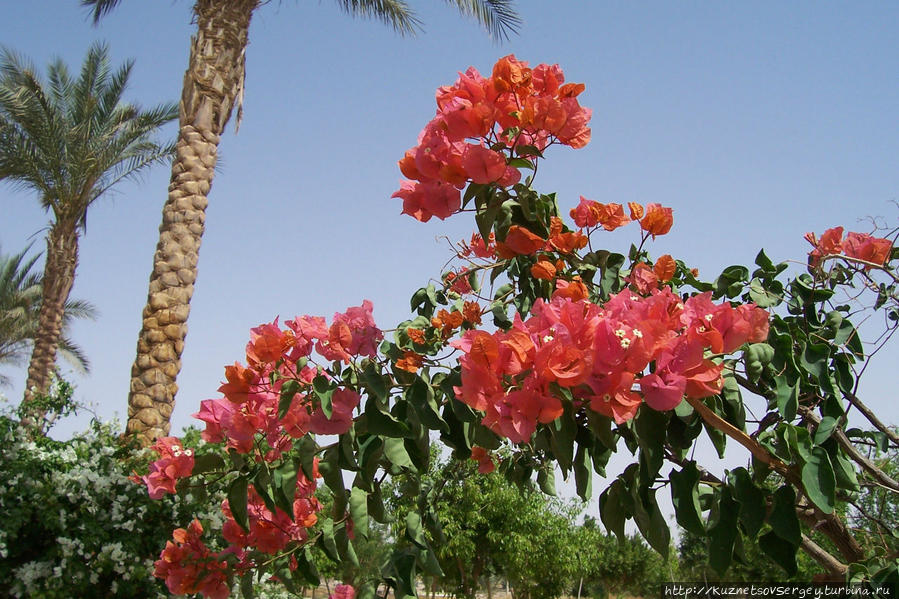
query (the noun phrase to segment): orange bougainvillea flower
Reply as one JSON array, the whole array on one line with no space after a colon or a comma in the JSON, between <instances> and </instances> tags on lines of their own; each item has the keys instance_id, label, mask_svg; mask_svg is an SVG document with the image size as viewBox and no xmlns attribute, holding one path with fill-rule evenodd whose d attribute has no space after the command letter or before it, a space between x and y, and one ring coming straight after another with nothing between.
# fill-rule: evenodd
<instances>
[{"instance_id":1,"label":"orange bougainvillea flower","mask_svg":"<svg viewBox=\"0 0 899 599\"><path fill-rule=\"evenodd\" d=\"M415 343L422 345L426 344L426 339L424 330L409 327L407 330L407 334L411 340Z\"/></svg>"},{"instance_id":2,"label":"orange bougainvillea flower","mask_svg":"<svg viewBox=\"0 0 899 599\"><path fill-rule=\"evenodd\" d=\"M236 361L233 365L225 367L225 375L227 382L221 385L218 390L225 395L227 399L234 403L242 403L247 401L251 385L257 381L259 377L256 371L244 367Z\"/></svg>"},{"instance_id":3,"label":"orange bougainvillea flower","mask_svg":"<svg viewBox=\"0 0 899 599\"><path fill-rule=\"evenodd\" d=\"M531 267L530 271L532 276L537 279L544 280L551 280L555 278L557 270L554 264L550 261L546 259L541 259Z\"/></svg>"},{"instance_id":4,"label":"orange bougainvillea flower","mask_svg":"<svg viewBox=\"0 0 899 599\"><path fill-rule=\"evenodd\" d=\"M403 358L397 361L396 367L414 373L422 366L423 357L415 352L407 349L404 353Z\"/></svg>"},{"instance_id":5,"label":"orange bougainvillea flower","mask_svg":"<svg viewBox=\"0 0 899 599\"><path fill-rule=\"evenodd\" d=\"M631 219L625 215L621 204L613 203L607 204L600 204L599 218L599 222L605 230L612 231L628 223Z\"/></svg>"},{"instance_id":6,"label":"orange bougainvillea flower","mask_svg":"<svg viewBox=\"0 0 899 599\"><path fill-rule=\"evenodd\" d=\"M499 93L510 91L514 91L529 85L531 81L532 70L528 66L527 62L517 60L514 55L511 54L498 60L493 69L492 76L494 87Z\"/></svg>"},{"instance_id":7,"label":"orange bougainvillea flower","mask_svg":"<svg viewBox=\"0 0 899 599\"><path fill-rule=\"evenodd\" d=\"M571 282L560 279L556 282L556 290L552 293L552 298L568 298L572 301L575 302L588 298L588 292L586 287L579 277L575 277Z\"/></svg>"},{"instance_id":8,"label":"orange bougainvillea flower","mask_svg":"<svg viewBox=\"0 0 899 599\"><path fill-rule=\"evenodd\" d=\"M472 325L476 325L481 323L481 310L480 305L475 302L464 302L462 313L464 321Z\"/></svg>"},{"instance_id":9,"label":"orange bougainvillea flower","mask_svg":"<svg viewBox=\"0 0 899 599\"><path fill-rule=\"evenodd\" d=\"M644 215L644 209L642 205L638 203L634 202L628 202L628 206L630 211L630 219L636 221L642 219Z\"/></svg>"},{"instance_id":10,"label":"orange bougainvillea flower","mask_svg":"<svg viewBox=\"0 0 899 599\"><path fill-rule=\"evenodd\" d=\"M642 229L654 237L658 235L663 235L669 232L673 223L673 210L669 207L664 207L656 203L651 203L646 205L645 215L640 221L640 225Z\"/></svg>"},{"instance_id":11,"label":"orange bougainvillea flower","mask_svg":"<svg viewBox=\"0 0 899 599\"><path fill-rule=\"evenodd\" d=\"M461 326L464 320L463 312L451 312L441 309L436 316L431 319L431 325L440 330L445 339L452 335L453 331Z\"/></svg>"},{"instance_id":12,"label":"orange bougainvillea flower","mask_svg":"<svg viewBox=\"0 0 899 599\"><path fill-rule=\"evenodd\" d=\"M676 270L676 263L670 254L666 254L659 257L653 267L653 271L661 282L667 282L673 277Z\"/></svg>"},{"instance_id":13,"label":"orange bougainvillea flower","mask_svg":"<svg viewBox=\"0 0 899 599\"><path fill-rule=\"evenodd\" d=\"M546 240L525 228L517 225L512 225L509 229L505 241L497 243L497 253L503 258L512 258L518 255L531 255L535 253L546 245Z\"/></svg>"},{"instance_id":14,"label":"orange bougainvillea flower","mask_svg":"<svg viewBox=\"0 0 899 599\"><path fill-rule=\"evenodd\" d=\"M888 258L891 252L892 244L890 240L883 238L876 238L868 234L853 232L849 232L842 244L843 251L846 256L862 260L882 266Z\"/></svg>"},{"instance_id":15,"label":"orange bougainvillea flower","mask_svg":"<svg viewBox=\"0 0 899 599\"><path fill-rule=\"evenodd\" d=\"M473 446L471 452L471 459L478 462L478 472L482 474L487 474L495 470L495 464L485 448L478 446Z\"/></svg>"}]
</instances>

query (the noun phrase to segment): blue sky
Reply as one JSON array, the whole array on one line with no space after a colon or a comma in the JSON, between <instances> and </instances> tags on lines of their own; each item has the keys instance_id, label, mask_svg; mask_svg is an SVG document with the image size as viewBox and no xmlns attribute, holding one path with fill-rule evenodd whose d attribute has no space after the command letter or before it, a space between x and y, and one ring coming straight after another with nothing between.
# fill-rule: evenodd
<instances>
[{"instance_id":1,"label":"blue sky","mask_svg":"<svg viewBox=\"0 0 899 599\"><path fill-rule=\"evenodd\" d=\"M249 328L278 316L325 315L372 299L377 322L386 330L407 317L410 293L437 274L450 255L440 235L455 240L469 237L474 224L463 216L422 224L400 214L400 201L389 199L401 179L396 163L434 113L434 91L471 65L487 73L497 58L513 52L522 60L561 64L568 80L587 84L580 103L593 109L593 140L584 150L554 149L540 168L537 188L556 192L566 212L582 195L603 202L658 202L674 207L675 229L652 246L653 254L672 253L711 278L730 263L750 264L761 246L775 259L803 259L809 248L801 235L842 224L849 230L870 231L869 216L897 223L899 191L899 4L892 2L554 2L521 0L517 6L524 21L520 34L500 46L442 2L415 3L427 30L416 38L401 38L379 23L350 19L329 2L273 2L258 9L249 37L244 123L236 136L231 123L220 147L220 162L212 189L172 431L186 425L202 399L215 397L224 365L242 359ZM72 333L94 364L90 377L73 376L79 399L95 404L101 416L125 415L128 383L168 178L167 168L158 167L137 184L127 184L91 210L72 296L91 300L102 312L99 321L78 324ZM191 2L126 1L96 28L76 0L43 0L5 5L0 41L43 66L58 55L77 71L91 41L107 40L115 62L136 59L129 97L145 105L178 98L188 54ZM0 241L4 252L18 251L31 241L40 249L47 220L34 197L0 183ZM864 388L870 404L892 422L899 421L891 372L899 356L895 347L877 358ZM633 231L608 235L608 248L626 253ZM25 370L8 372L20 381L1 392L18 402ZM61 423L58 435L84 428L83 419Z\"/></svg>"}]
</instances>

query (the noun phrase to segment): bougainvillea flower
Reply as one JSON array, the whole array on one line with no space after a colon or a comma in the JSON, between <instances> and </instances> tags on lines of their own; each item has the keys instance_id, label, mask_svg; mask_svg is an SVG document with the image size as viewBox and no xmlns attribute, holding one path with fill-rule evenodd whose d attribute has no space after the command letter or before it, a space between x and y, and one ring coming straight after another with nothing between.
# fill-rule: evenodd
<instances>
[{"instance_id":1,"label":"bougainvillea flower","mask_svg":"<svg viewBox=\"0 0 899 599\"><path fill-rule=\"evenodd\" d=\"M635 265L626 280L639 293L643 295L650 295L652 291L659 289L659 279L654 270L644 263L640 262Z\"/></svg>"},{"instance_id":2,"label":"bougainvillea flower","mask_svg":"<svg viewBox=\"0 0 899 599\"><path fill-rule=\"evenodd\" d=\"M164 580L170 593L175 595L200 594L207 599L226 599L230 594L226 573L227 563L223 558L224 552L215 554L200 540L203 530L199 521L195 519L186 529L179 528L173 531L173 541L168 541L159 558L154 564L154 576Z\"/></svg>"},{"instance_id":3,"label":"bougainvillea flower","mask_svg":"<svg viewBox=\"0 0 899 599\"><path fill-rule=\"evenodd\" d=\"M174 437L163 437L156 440L152 448L160 457L149 465L149 473L141 479L147 487L151 499L159 499L167 493L174 494L177 480L190 476L194 466L194 460L193 451L189 448L184 448L180 440Z\"/></svg>"},{"instance_id":4,"label":"bougainvillea flower","mask_svg":"<svg viewBox=\"0 0 899 599\"><path fill-rule=\"evenodd\" d=\"M505 241L497 243L497 253L504 258L511 258L517 255L531 255L535 253L546 245L546 240L527 229L517 225L513 225L509 228Z\"/></svg>"},{"instance_id":5,"label":"bougainvillea flower","mask_svg":"<svg viewBox=\"0 0 899 599\"><path fill-rule=\"evenodd\" d=\"M343 584L337 584L334 591L329 597L329 599L354 599L355 595L355 589L351 585Z\"/></svg>"},{"instance_id":6,"label":"bougainvillea flower","mask_svg":"<svg viewBox=\"0 0 899 599\"><path fill-rule=\"evenodd\" d=\"M478 472L482 474L487 474L495 470L495 464L485 448L478 446L473 446L471 452L471 459L478 462Z\"/></svg>"},{"instance_id":7,"label":"bougainvillea flower","mask_svg":"<svg viewBox=\"0 0 899 599\"><path fill-rule=\"evenodd\" d=\"M539 259L530 269L531 274L534 278L544 280L551 280L555 278L556 274L556 267L552 262L546 259Z\"/></svg>"},{"instance_id":8,"label":"bougainvillea flower","mask_svg":"<svg viewBox=\"0 0 899 599\"><path fill-rule=\"evenodd\" d=\"M294 340L292 332L288 335L280 329L277 317L272 323L262 324L250 330L250 340L246 348L247 361L250 365L257 366L272 363L281 358L283 352L293 345Z\"/></svg>"},{"instance_id":9,"label":"bougainvillea flower","mask_svg":"<svg viewBox=\"0 0 899 599\"><path fill-rule=\"evenodd\" d=\"M462 156L462 166L468 178L474 183L485 184L497 181L506 174L506 161L502 154L480 145L467 144Z\"/></svg>"},{"instance_id":10,"label":"bougainvillea flower","mask_svg":"<svg viewBox=\"0 0 899 599\"><path fill-rule=\"evenodd\" d=\"M644 209L642 205L638 203L634 202L628 202L629 211L631 220L638 221L642 219L644 215Z\"/></svg>"},{"instance_id":11,"label":"bougainvillea flower","mask_svg":"<svg viewBox=\"0 0 899 599\"><path fill-rule=\"evenodd\" d=\"M591 200L589 200L583 196L580 196L580 200L578 206L570 210L570 215L576 225L581 228L594 227L599 223L601 208L601 203Z\"/></svg>"},{"instance_id":12,"label":"bougainvillea flower","mask_svg":"<svg viewBox=\"0 0 899 599\"><path fill-rule=\"evenodd\" d=\"M645 209L645 214L640 221L640 225L642 229L653 236L663 235L669 232L673 223L673 210L668 207L664 207L656 203L649 203Z\"/></svg>"},{"instance_id":13,"label":"bougainvillea flower","mask_svg":"<svg viewBox=\"0 0 899 599\"><path fill-rule=\"evenodd\" d=\"M571 281L567 281L560 279L556 281L556 289L552 295L552 299L563 298L567 298L573 301L585 300L588 296L588 291L585 284L577 277Z\"/></svg>"},{"instance_id":14,"label":"bougainvillea flower","mask_svg":"<svg viewBox=\"0 0 899 599\"><path fill-rule=\"evenodd\" d=\"M676 263L672 256L668 254L666 254L659 257L653 266L653 271L661 282L668 282L674 275L676 271Z\"/></svg>"},{"instance_id":15,"label":"bougainvillea flower","mask_svg":"<svg viewBox=\"0 0 899 599\"><path fill-rule=\"evenodd\" d=\"M462 313L464 321L472 325L476 325L481 323L481 310L480 305L475 302L464 302Z\"/></svg>"},{"instance_id":16,"label":"bougainvillea flower","mask_svg":"<svg viewBox=\"0 0 899 599\"><path fill-rule=\"evenodd\" d=\"M396 362L396 367L409 372L415 373L422 366L423 356L411 350L405 350L402 358Z\"/></svg>"},{"instance_id":17,"label":"bougainvillea flower","mask_svg":"<svg viewBox=\"0 0 899 599\"><path fill-rule=\"evenodd\" d=\"M247 401L249 392L252 385L259 381L259 375L257 371L246 368L237 362L233 364L225 367L225 372L226 382L219 387L218 391L224 394L226 398L234 403L242 403Z\"/></svg>"},{"instance_id":18,"label":"bougainvillea flower","mask_svg":"<svg viewBox=\"0 0 899 599\"><path fill-rule=\"evenodd\" d=\"M842 251L842 243L843 227L836 227L827 230L823 233L820 240L817 239L814 233L806 233L805 238L815 247L809 254L811 267L817 267L821 260L824 256L840 254Z\"/></svg>"},{"instance_id":19,"label":"bougainvillea flower","mask_svg":"<svg viewBox=\"0 0 899 599\"><path fill-rule=\"evenodd\" d=\"M683 399L686 389L686 377L676 373L665 373L664 378L657 373L651 373L640 378L639 383L643 396L647 404L652 408L659 411L664 411L672 409L679 405Z\"/></svg>"},{"instance_id":20,"label":"bougainvillea flower","mask_svg":"<svg viewBox=\"0 0 899 599\"><path fill-rule=\"evenodd\" d=\"M631 219L624 214L623 205L615 203L603 204L599 203L598 221L606 231L612 231L627 224Z\"/></svg>"},{"instance_id":21,"label":"bougainvillea flower","mask_svg":"<svg viewBox=\"0 0 899 599\"><path fill-rule=\"evenodd\" d=\"M495 89L499 92L514 92L530 84L532 71L528 66L527 62L517 60L514 55L510 55L500 58L494 65L491 78Z\"/></svg>"},{"instance_id":22,"label":"bougainvillea flower","mask_svg":"<svg viewBox=\"0 0 899 599\"><path fill-rule=\"evenodd\" d=\"M444 220L461 209L461 195L458 189L451 185L443 182L429 180L424 182L404 181L400 182L400 188L390 197L397 197L403 199L403 209L401 213L409 215L422 222L428 222L432 216Z\"/></svg>"},{"instance_id":23,"label":"bougainvillea flower","mask_svg":"<svg viewBox=\"0 0 899 599\"><path fill-rule=\"evenodd\" d=\"M849 232L842 244L842 248L845 255L849 257L858 259L878 265L883 265L889 257L892 246L892 241L884 238L876 238L868 234L853 232Z\"/></svg>"},{"instance_id":24,"label":"bougainvillea flower","mask_svg":"<svg viewBox=\"0 0 899 599\"><path fill-rule=\"evenodd\" d=\"M351 428L353 420L353 412L360 402L361 396L353 390L341 387L335 390L331 398L331 416L327 417L319 405L311 415L308 426L309 431L318 434L343 434Z\"/></svg>"}]
</instances>

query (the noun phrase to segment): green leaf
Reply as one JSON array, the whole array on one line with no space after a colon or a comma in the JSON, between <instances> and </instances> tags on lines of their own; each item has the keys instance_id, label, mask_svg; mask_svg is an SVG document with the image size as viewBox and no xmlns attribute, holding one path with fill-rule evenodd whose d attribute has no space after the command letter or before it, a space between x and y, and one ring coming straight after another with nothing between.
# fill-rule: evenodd
<instances>
[{"instance_id":1,"label":"green leaf","mask_svg":"<svg viewBox=\"0 0 899 599\"><path fill-rule=\"evenodd\" d=\"M823 444L833 433L838 423L837 419L829 416L825 416L820 421L814 435L814 442L817 446Z\"/></svg>"},{"instance_id":2,"label":"green leaf","mask_svg":"<svg viewBox=\"0 0 899 599\"><path fill-rule=\"evenodd\" d=\"M539 470L537 478L538 485L543 493L552 496L556 495L554 472L551 465L549 467L545 467Z\"/></svg>"},{"instance_id":3,"label":"green leaf","mask_svg":"<svg viewBox=\"0 0 899 599\"><path fill-rule=\"evenodd\" d=\"M769 515L768 521L776 535L794 547L798 547L801 541L801 531L795 507L796 499L795 490L789 485L783 485L773 493L773 506Z\"/></svg>"},{"instance_id":4,"label":"green leaf","mask_svg":"<svg viewBox=\"0 0 899 599\"><path fill-rule=\"evenodd\" d=\"M307 479L311 481L315 479L314 472L314 460L319 448L313 437L309 435L305 435L296 443L296 452L299 456L303 473Z\"/></svg>"},{"instance_id":5,"label":"green leaf","mask_svg":"<svg viewBox=\"0 0 899 599\"><path fill-rule=\"evenodd\" d=\"M617 479L600 495L599 504L600 517L607 531L614 532L621 543L625 542L626 538L625 531L625 522L628 515L624 506L624 498L626 491L621 480Z\"/></svg>"},{"instance_id":6,"label":"green leaf","mask_svg":"<svg viewBox=\"0 0 899 599\"><path fill-rule=\"evenodd\" d=\"M767 308L779 305L783 300L784 288L780 281L773 280L765 282L758 278L753 278L750 282L749 295L750 300L762 308Z\"/></svg>"},{"instance_id":7,"label":"green leaf","mask_svg":"<svg viewBox=\"0 0 899 599\"><path fill-rule=\"evenodd\" d=\"M405 447L403 438L384 438L384 452L389 461L396 466L408 468L413 471L417 471Z\"/></svg>"},{"instance_id":8,"label":"green leaf","mask_svg":"<svg viewBox=\"0 0 899 599\"><path fill-rule=\"evenodd\" d=\"M275 503L288 515L293 519L293 504L297 486L297 481L299 470L299 464L291 460L285 460L278 468L273 471L273 487Z\"/></svg>"},{"instance_id":9,"label":"green leaf","mask_svg":"<svg viewBox=\"0 0 899 599\"><path fill-rule=\"evenodd\" d=\"M739 515L740 520L748 536L755 537L761 529L764 523L767 510L766 506L765 493L753 483L750 473L744 467L739 467L728 474L728 482L734 487L734 496L740 504Z\"/></svg>"},{"instance_id":10,"label":"green leaf","mask_svg":"<svg viewBox=\"0 0 899 599\"><path fill-rule=\"evenodd\" d=\"M240 585L241 597L244 599L254 599L255 597L252 572L240 577Z\"/></svg>"},{"instance_id":11,"label":"green leaf","mask_svg":"<svg viewBox=\"0 0 899 599\"><path fill-rule=\"evenodd\" d=\"M226 467L226 463L224 459L220 454L212 453L208 453L195 456L194 465L191 475L197 475L219 470L224 470Z\"/></svg>"},{"instance_id":12,"label":"green leaf","mask_svg":"<svg viewBox=\"0 0 899 599\"><path fill-rule=\"evenodd\" d=\"M587 445L579 444L577 453L573 462L577 495L585 501L589 501L592 495L592 486L593 472L591 468L591 453Z\"/></svg>"},{"instance_id":13,"label":"green leaf","mask_svg":"<svg viewBox=\"0 0 899 599\"><path fill-rule=\"evenodd\" d=\"M369 529L368 518L368 505L369 493L357 487L353 487L350 494L349 503L350 516L352 519L355 531L363 537L367 537Z\"/></svg>"},{"instance_id":14,"label":"green leaf","mask_svg":"<svg viewBox=\"0 0 899 599\"><path fill-rule=\"evenodd\" d=\"M800 357L800 364L806 371L817 379L822 385L824 380L829 378L829 368L830 346L825 343L807 343Z\"/></svg>"},{"instance_id":15,"label":"green leaf","mask_svg":"<svg viewBox=\"0 0 899 599\"><path fill-rule=\"evenodd\" d=\"M722 487L721 492L718 513L718 521L709 530L709 565L722 576L730 565L733 558L734 543L739 532L737 526L739 510L739 505L734 499L728 487Z\"/></svg>"},{"instance_id":16,"label":"green leaf","mask_svg":"<svg viewBox=\"0 0 899 599\"><path fill-rule=\"evenodd\" d=\"M795 418L798 407L799 390L798 385L789 383L787 379L784 375L775 375L776 393L776 398L778 410L785 421L790 422Z\"/></svg>"},{"instance_id":17,"label":"green leaf","mask_svg":"<svg viewBox=\"0 0 899 599\"><path fill-rule=\"evenodd\" d=\"M369 362L366 366L362 373L362 377L369 392L379 399L386 400L388 396L388 387L382 375L376 369L374 362Z\"/></svg>"},{"instance_id":18,"label":"green leaf","mask_svg":"<svg viewBox=\"0 0 899 599\"><path fill-rule=\"evenodd\" d=\"M701 518L701 511L698 493L698 485L700 474L694 461L689 461L679 472L672 470L669 476L673 504L677 523L686 530L700 536L705 536L706 531Z\"/></svg>"},{"instance_id":19,"label":"green leaf","mask_svg":"<svg viewBox=\"0 0 899 599\"><path fill-rule=\"evenodd\" d=\"M364 413L368 433L394 438L407 436L411 434L411 428L405 423L400 421L395 417L380 406L378 401L370 400L366 402Z\"/></svg>"},{"instance_id":20,"label":"green leaf","mask_svg":"<svg viewBox=\"0 0 899 599\"><path fill-rule=\"evenodd\" d=\"M814 447L809 459L802 468L801 475L803 486L810 500L825 514L830 514L834 511L836 496L836 484L835 475L827 451L820 447Z\"/></svg>"},{"instance_id":21,"label":"green leaf","mask_svg":"<svg viewBox=\"0 0 899 599\"><path fill-rule=\"evenodd\" d=\"M759 537L758 542L759 548L777 564L783 568L789 576L794 576L798 571L796 559L797 546L790 543L783 539L773 530Z\"/></svg>"},{"instance_id":22,"label":"green leaf","mask_svg":"<svg viewBox=\"0 0 899 599\"><path fill-rule=\"evenodd\" d=\"M232 483L229 488L228 495L229 508L235 521L245 532L249 532L248 526L247 505L247 495L248 479L243 475L239 475Z\"/></svg>"},{"instance_id":23,"label":"green leaf","mask_svg":"<svg viewBox=\"0 0 899 599\"><path fill-rule=\"evenodd\" d=\"M406 526L406 532L405 534L407 539L422 549L427 549L428 545L422 528L420 515L413 511L410 511L407 515L405 520Z\"/></svg>"},{"instance_id":24,"label":"green leaf","mask_svg":"<svg viewBox=\"0 0 899 599\"><path fill-rule=\"evenodd\" d=\"M293 554L296 558L297 566L295 572L300 578L304 582L314 588L320 584L320 575L314 564L308 545L302 552L296 552Z\"/></svg>"},{"instance_id":25,"label":"green leaf","mask_svg":"<svg viewBox=\"0 0 899 599\"><path fill-rule=\"evenodd\" d=\"M327 378L322 375L314 377L313 384L313 389L320 402L322 410L326 418L330 419L332 414L332 405L331 400L335 389Z\"/></svg>"},{"instance_id":26,"label":"green leaf","mask_svg":"<svg viewBox=\"0 0 899 599\"><path fill-rule=\"evenodd\" d=\"M321 518L319 521L321 528L321 533L318 540L318 544L329 559L336 563L340 563L340 557L334 537L334 524L331 518Z\"/></svg>"},{"instance_id":27,"label":"green leaf","mask_svg":"<svg viewBox=\"0 0 899 599\"><path fill-rule=\"evenodd\" d=\"M848 459L840 448L836 445L835 453L831 455L831 463L833 467L836 480L838 487L855 491L859 490L859 485L855 470L855 464Z\"/></svg>"},{"instance_id":28,"label":"green leaf","mask_svg":"<svg viewBox=\"0 0 899 599\"><path fill-rule=\"evenodd\" d=\"M292 379L287 379L282 385L280 392L280 397L278 407L278 417L283 418L287 413L294 398L300 387L299 381Z\"/></svg>"}]
</instances>

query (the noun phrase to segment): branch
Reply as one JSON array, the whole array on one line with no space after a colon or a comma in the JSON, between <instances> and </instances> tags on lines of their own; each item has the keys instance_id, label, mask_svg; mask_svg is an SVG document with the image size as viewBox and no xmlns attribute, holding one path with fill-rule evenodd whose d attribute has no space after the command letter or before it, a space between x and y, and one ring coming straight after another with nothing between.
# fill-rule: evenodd
<instances>
[{"instance_id":1,"label":"branch","mask_svg":"<svg viewBox=\"0 0 899 599\"><path fill-rule=\"evenodd\" d=\"M814 530L818 531L827 536L834 544L846 560L851 564L865 560L865 552L845 524L835 513L825 514L809 503L804 497L797 505L797 514L803 520Z\"/></svg>"},{"instance_id":2,"label":"branch","mask_svg":"<svg viewBox=\"0 0 899 599\"><path fill-rule=\"evenodd\" d=\"M804 534L802 533L800 547L820 565L824 567L831 574L844 580L849 567L838 560Z\"/></svg>"},{"instance_id":3,"label":"branch","mask_svg":"<svg viewBox=\"0 0 899 599\"><path fill-rule=\"evenodd\" d=\"M795 473L789 469L787 465L774 456L757 441L716 414L699 399L687 397L687 401L700 415L706 424L730 437L743 446L758 460L764 463L793 484L799 486L799 481Z\"/></svg>"},{"instance_id":4,"label":"branch","mask_svg":"<svg viewBox=\"0 0 899 599\"><path fill-rule=\"evenodd\" d=\"M878 419L874 413L853 393L844 393L844 397L866 417L873 426L885 434L895 446L899 446L899 435L895 431L891 429Z\"/></svg>"},{"instance_id":5,"label":"branch","mask_svg":"<svg viewBox=\"0 0 899 599\"><path fill-rule=\"evenodd\" d=\"M879 483L883 486L895 492L899 493L899 483L885 473L859 451L841 429L835 428L832 434L832 438L841 446L849 457L860 466ZM800 406L798 410L803 419L814 424L816 426L820 425L820 420L816 414L806 407Z\"/></svg>"}]
</instances>

